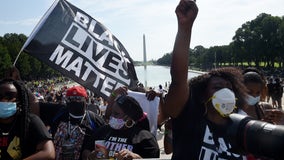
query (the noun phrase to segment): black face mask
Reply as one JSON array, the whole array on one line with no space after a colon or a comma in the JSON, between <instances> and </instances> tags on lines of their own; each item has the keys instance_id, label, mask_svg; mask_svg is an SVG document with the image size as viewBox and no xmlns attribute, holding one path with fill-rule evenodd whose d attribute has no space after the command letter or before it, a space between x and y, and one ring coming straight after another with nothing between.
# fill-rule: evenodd
<instances>
[{"instance_id":1,"label":"black face mask","mask_svg":"<svg viewBox=\"0 0 284 160\"><path fill-rule=\"evenodd\" d=\"M83 115L85 112L85 102L70 101L72 102L68 102L67 105L68 108L70 113L74 115L79 116Z\"/></svg>"}]
</instances>

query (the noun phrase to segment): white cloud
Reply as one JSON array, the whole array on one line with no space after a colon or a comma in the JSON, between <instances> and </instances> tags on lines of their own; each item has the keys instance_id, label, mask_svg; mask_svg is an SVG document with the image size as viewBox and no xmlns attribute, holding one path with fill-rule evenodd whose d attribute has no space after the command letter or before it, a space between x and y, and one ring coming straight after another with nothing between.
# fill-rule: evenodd
<instances>
[{"instance_id":1,"label":"white cloud","mask_svg":"<svg viewBox=\"0 0 284 160\"><path fill-rule=\"evenodd\" d=\"M0 25L12 25L27 26L35 26L39 20L39 18L35 19L25 19L21 20L9 21L4 21L0 20Z\"/></svg>"}]
</instances>

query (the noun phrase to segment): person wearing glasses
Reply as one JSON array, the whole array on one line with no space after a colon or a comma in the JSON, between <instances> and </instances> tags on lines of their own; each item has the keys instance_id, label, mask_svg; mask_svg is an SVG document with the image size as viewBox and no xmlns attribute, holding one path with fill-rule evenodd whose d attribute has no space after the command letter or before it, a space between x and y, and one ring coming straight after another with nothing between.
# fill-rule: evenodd
<instances>
[{"instance_id":1,"label":"person wearing glasses","mask_svg":"<svg viewBox=\"0 0 284 160\"><path fill-rule=\"evenodd\" d=\"M66 159L79 160L83 159L82 156L82 152L85 148L87 138L93 135L94 131L105 124L104 120L100 116L96 114L91 111L87 110L87 99L88 95L84 87L80 86L74 86L67 89L66 94L66 105L57 104L51 103L40 103L40 109L41 117L48 127L50 125L50 132L52 135L55 146L56 152L56 160Z\"/></svg>"},{"instance_id":2,"label":"person wearing glasses","mask_svg":"<svg viewBox=\"0 0 284 160\"><path fill-rule=\"evenodd\" d=\"M30 112L30 106L28 98L28 90L22 82L16 80L10 79L2 79L0 82L0 159L6 160L31 159L41 159L50 160L55 158L55 150L52 138L49 134L44 124L38 116Z\"/></svg>"},{"instance_id":3,"label":"person wearing glasses","mask_svg":"<svg viewBox=\"0 0 284 160\"><path fill-rule=\"evenodd\" d=\"M112 107L109 120L109 124L97 130L93 139L89 140L90 144L89 145L90 151L85 153L88 154L88 160L97 159L101 158L102 159L130 159L153 158L159 158L160 154L159 151L159 147L156 139L153 134L149 130L149 122L147 116L143 111L140 105L134 98L127 95L122 95L117 97L112 105L107 107ZM98 140L104 142L103 145L95 145Z\"/></svg>"}]
</instances>

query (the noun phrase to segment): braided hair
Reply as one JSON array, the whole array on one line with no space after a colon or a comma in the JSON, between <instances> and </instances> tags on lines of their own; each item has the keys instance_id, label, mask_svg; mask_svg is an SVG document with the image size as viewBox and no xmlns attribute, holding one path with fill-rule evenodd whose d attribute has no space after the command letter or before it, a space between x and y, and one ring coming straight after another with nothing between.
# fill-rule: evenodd
<instances>
[{"instance_id":1,"label":"braided hair","mask_svg":"<svg viewBox=\"0 0 284 160\"><path fill-rule=\"evenodd\" d=\"M4 79L0 80L0 85L6 84L10 84L14 85L17 90L18 94L17 95L17 103L18 111L16 116L20 116L17 118L21 118L20 120L21 126L20 131L21 131L20 135L21 145L22 150L23 148L24 150L27 142L26 140L28 135L29 122L28 124L28 114L30 111L29 104L28 93L27 89L24 84L20 81L11 79L6 78L8 79Z\"/></svg>"}]
</instances>

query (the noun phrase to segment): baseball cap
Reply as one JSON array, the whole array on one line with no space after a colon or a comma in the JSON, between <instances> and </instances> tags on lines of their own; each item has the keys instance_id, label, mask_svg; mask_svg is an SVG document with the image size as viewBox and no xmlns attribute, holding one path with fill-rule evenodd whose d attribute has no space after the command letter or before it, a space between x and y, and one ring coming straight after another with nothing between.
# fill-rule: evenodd
<instances>
[{"instance_id":1,"label":"baseball cap","mask_svg":"<svg viewBox=\"0 0 284 160\"><path fill-rule=\"evenodd\" d=\"M87 97L87 93L84 87L80 86L76 86L69 88L68 90L67 88L66 95L67 97L74 96Z\"/></svg>"}]
</instances>

